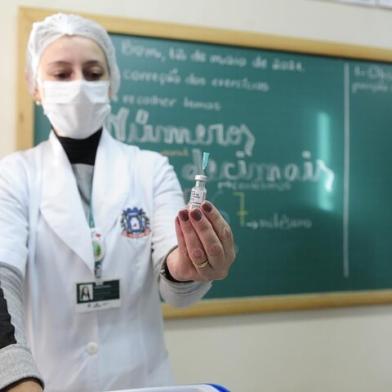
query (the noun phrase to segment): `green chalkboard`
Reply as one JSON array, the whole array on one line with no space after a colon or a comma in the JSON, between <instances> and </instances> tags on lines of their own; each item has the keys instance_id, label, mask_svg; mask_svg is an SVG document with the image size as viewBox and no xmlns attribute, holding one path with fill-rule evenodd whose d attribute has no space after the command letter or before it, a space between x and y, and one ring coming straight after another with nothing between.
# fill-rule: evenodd
<instances>
[{"instance_id":1,"label":"green chalkboard","mask_svg":"<svg viewBox=\"0 0 392 392\"><path fill-rule=\"evenodd\" d=\"M392 210L389 206L392 199L392 156L390 149L392 138L392 66L387 62L259 48L185 40L112 33L121 70L122 84L108 121L108 130L119 140L166 154L175 168L187 199L204 150L212 154L208 168L208 197L221 211L234 231L238 255L229 277L214 284L207 299L232 299L337 293L368 292L392 288ZM34 113L34 144L47 138L49 125L38 106Z\"/></svg>"}]
</instances>

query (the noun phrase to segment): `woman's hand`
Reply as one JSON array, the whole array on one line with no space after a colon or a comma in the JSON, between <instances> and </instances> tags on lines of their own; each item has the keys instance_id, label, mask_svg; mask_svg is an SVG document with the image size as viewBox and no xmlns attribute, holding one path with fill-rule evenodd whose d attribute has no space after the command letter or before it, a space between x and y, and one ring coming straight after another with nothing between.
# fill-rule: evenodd
<instances>
[{"instance_id":1,"label":"woman's hand","mask_svg":"<svg viewBox=\"0 0 392 392\"><path fill-rule=\"evenodd\" d=\"M175 221L176 232L178 243L178 247L167 256L167 266L173 278L179 281L208 281L224 279L228 274L231 265L235 259L235 255L233 235L229 226L217 209L209 202L204 202L200 209L193 209L191 212L185 209L180 211Z\"/></svg>"}]
</instances>

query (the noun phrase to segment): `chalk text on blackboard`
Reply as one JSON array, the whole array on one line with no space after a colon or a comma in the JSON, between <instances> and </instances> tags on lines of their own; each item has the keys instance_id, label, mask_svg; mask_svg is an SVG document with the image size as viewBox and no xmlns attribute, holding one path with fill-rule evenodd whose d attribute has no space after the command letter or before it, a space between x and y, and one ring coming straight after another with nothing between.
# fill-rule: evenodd
<instances>
[{"instance_id":1,"label":"chalk text on blackboard","mask_svg":"<svg viewBox=\"0 0 392 392\"><path fill-rule=\"evenodd\" d=\"M261 218L254 220L247 221L244 226L255 230L282 230L305 229L312 229L312 220L305 218L291 217L283 213L273 213L272 217L265 218Z\"/></svg>"},{"instance_id":2,"label":"chalk text on blackboard","mask_svg":"<svg viewBox=\"0 0 392 392\"><path fill-rule=\"evenodd\" d=\"M255 142L255 137L251 130L246 125L242 123L238 125L230 124L226 126L220 123L207 125L201 123L196 125L193 131L185 127L174 125L164 125L158 124L154 125L149 122L149 112L145 110L139 109L136 113L134 121L128 123L130 110L122 106L116 114L112 113L108 116L107 125L109 130L118 140L130 143L162 143L180 145L188 145L209 146L215 143L221 146L242 146L242 150L245 156L251 156Z\"/></svg>"}]
</instances>

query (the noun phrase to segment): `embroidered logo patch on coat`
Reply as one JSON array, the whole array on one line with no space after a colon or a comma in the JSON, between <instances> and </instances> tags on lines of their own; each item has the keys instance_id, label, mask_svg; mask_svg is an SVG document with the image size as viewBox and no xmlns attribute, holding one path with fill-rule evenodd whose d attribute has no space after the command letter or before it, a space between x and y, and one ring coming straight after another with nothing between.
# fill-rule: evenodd
<instances>
[{"instance_id":1,"label":"embroidered logo patch on coat","mask_svg":"<svg viewBox=\"0 0 392 392\"><path fill-rule=\"evenodd\" d=\"M129 238L138 238L146 236L151 232L150 225L150 221L145 212L141 209L134 207L123 210L121 219L122 235L123 235Z\"/></svg>"}]
</instances>

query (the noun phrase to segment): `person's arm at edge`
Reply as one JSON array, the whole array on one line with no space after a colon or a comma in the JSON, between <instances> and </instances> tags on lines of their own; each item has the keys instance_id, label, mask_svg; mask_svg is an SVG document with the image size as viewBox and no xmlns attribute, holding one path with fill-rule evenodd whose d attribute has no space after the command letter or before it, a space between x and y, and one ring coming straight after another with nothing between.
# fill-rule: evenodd
<instances>
[{"instance_id":1,"label":"person's arm at edge","mask_svg":"<svg viewBox=\"0 0 392 392\"><path fill-rule=\"evenodd\" d=\"M27 346L26 340L24 334L23 319L22 286L23 278L21 273L15 269L4 263L0 263L0 352L0 391L21 392L27 391L34 392L38 392L42 391L44 386L43 381L34 362L31 352Z\"/></svg>"}]
</instances>

